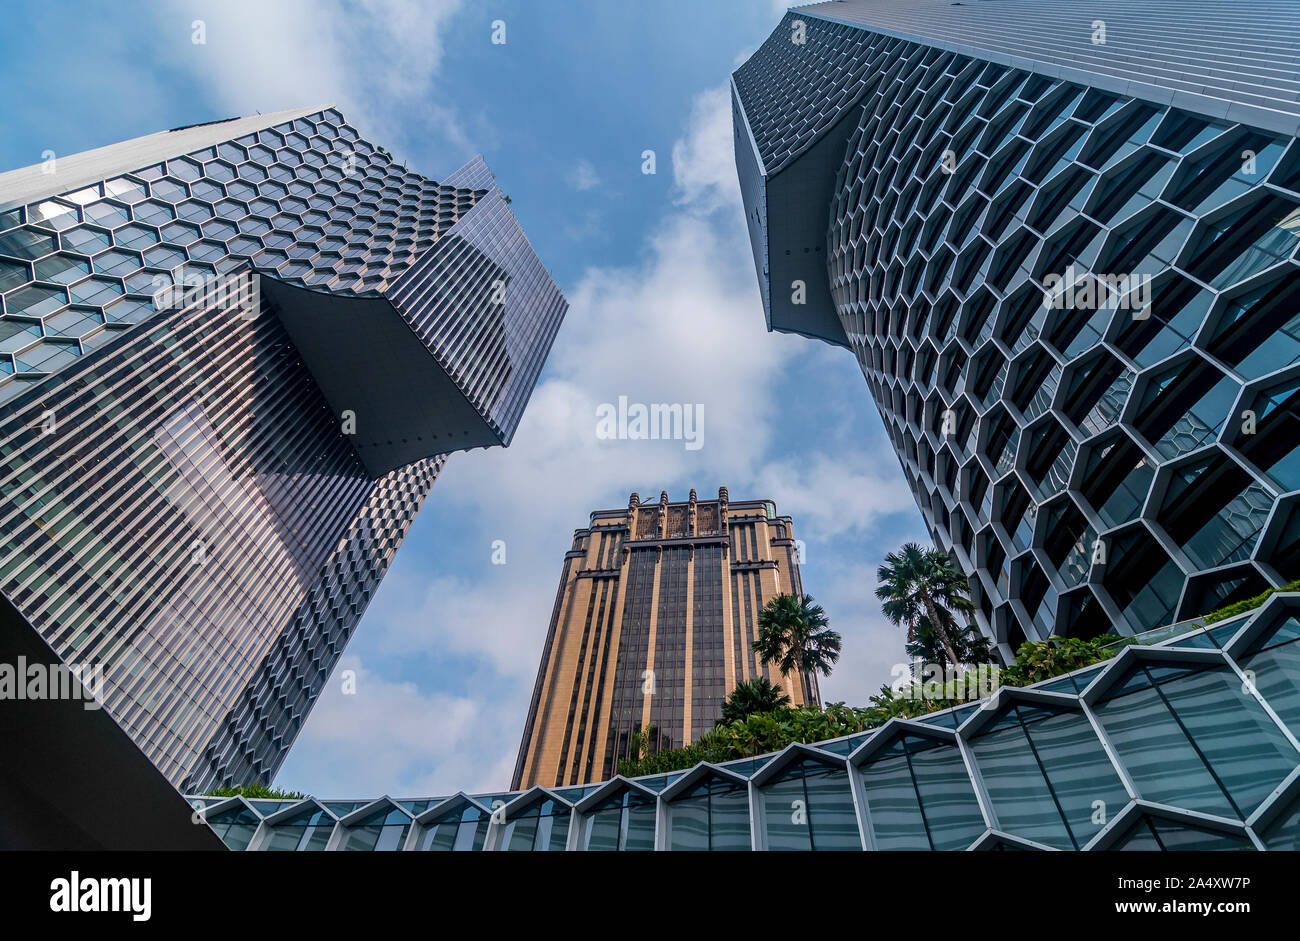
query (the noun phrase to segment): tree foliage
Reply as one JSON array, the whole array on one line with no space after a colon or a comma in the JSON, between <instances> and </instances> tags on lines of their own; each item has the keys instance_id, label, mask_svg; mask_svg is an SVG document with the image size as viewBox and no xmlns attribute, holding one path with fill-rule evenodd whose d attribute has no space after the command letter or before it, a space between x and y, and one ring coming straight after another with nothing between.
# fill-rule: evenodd
<instances>
[{"instance_id":1,"label":"tree foliage","mask_svg":"<svg viewBox=\"0 0 1300 941\"><path fill-rule=\"evenodd\" d=\"M969 624L975 607L969 596L969 583L947 554L937 549L922 549L917 543L906 543L899 550L887 554L884 563L877 569L878 583L876 594L882 603L882 611L891 622L906 629L908 653L945 666L991 662L991 654L988 645ZM957 621L960 614L965 626Z\"/></svg>"},{"instance_id":2,"label":"tree foliage","mask_svg":"<svg viewBox=\"0 0 1300 941\"><path fill-rule=\"evenodd\" d=\"M790 698L781 689L779 685L771 683L767 677L761 676L754 679L741 682L736 685L723 705L721 717L718 724L726 724L739 720L743 720L753 713L771 712L776 709L790 704Z\"/></svg>"},{"instance_id":3,"label":"tree foliage","mask_svg":"<svg viewBox=\"0 0 1300 941\"><path fill-rule=\"evenodd\" d=\"M841 636L828 627L828 619L823 609L808 595L780 594L771 599L758 616L758 637L752 645L764 664L773 664L784 674L793 678L817 672L827 677L841 654ZM805 699L811 699L810 691L805 690Z\"/></svg>"}]
</instances>

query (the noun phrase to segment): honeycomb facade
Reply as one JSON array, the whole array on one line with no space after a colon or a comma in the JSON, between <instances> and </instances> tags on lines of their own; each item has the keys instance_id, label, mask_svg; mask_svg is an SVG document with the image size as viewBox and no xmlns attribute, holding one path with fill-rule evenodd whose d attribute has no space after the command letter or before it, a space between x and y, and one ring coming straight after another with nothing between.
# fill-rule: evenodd
<instances>
[{"instance_id":1,"label":"honeycomb facade","mask_svg":"<svg viewBox=\"0 0 1300 941\"><path fill-rule=\"evenodd\" d=\"M769 327L825 339L854 352L929 530L971 575L978 623L1007 658L1024 639L1138 632L1193 617L1300 577L1300 342L1300 107L1293 73L1272 68L1300 51L1300 16L1292 5L1267 5L1268 37L1222 12L1191 20L1198 56L1168 38L1185 5L1116 3L1099 12L1075 2L954 5L911 2L820 4L791 11L764 45L733 77L737 163ZM1089 39L1097 15L1110 27L1103 43ZM1240 66L1236 84L1220 80L1223 63Z\"/></svg>"},{"instance_id":2,"label":"honeycomb facade","mask_svg":"<svg viewBox=\"0 0 1300 941\"><path fill-rule=\"evenodd\" d=\"M326 108L239 119L164 132L0 176L0 590L65 661L104 667L104 706L172 782L187 787L269 780L284 758L450 451L509 442L564 314L566 303L531 249L480 157L438 183L407 170L358 135L337 111ZM231 305L223 284L260 284Z\"/></svg>"},{"instance_id":3,"label":"honeycomb facade","mask_svg":"<svg viewBox=\"0 0 1300 941\"><path fill-rule=\"evenodd\" d=\"M1254 612L1147 646L1129 646L1107 663L914 720L892 720L879 729L813 745L792 745L779 753L634 779L619 778L591 785L419 799L277 801L191 797L191 803L232 850L591 851L682 850L1300 850L1300 594L1280 594Z\"/></svg>"}]
</instances>

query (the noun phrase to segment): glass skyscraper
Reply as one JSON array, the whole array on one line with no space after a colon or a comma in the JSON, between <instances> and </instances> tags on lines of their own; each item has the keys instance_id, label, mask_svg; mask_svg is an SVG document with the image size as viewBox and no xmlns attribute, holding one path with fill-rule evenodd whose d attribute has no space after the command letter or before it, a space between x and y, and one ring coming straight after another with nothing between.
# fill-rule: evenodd
<instances>
[{"instance_id":1,"label":"glass skyscraper","mask_svg":"<svg viewBox=\"0 0 1300 941\"><path fill-rule=\"evenodd\" d=\"M1293 66L1300 43L1300 7L1266 0L1249 10L1213 2L839 0L792 9L764 45L733 75L736 159L768 327L841 345L857 358L932 537L970 573L978 624L1007 659L1025 639L1138 632L1199 615L1300 577L1300 141L1300 86Z\"/></svg>"},{"instance_id":2,"label":"glass skyscraper","mask_svg":"<svg viewBox=\"0 0 1300 941\"><path fill-rule=\"evenodd\" d=\"M528 243L480 157L438 182L416 174L361 138L337 111L327 107L179 128L0 175L0 590L65 662L104 668L103 705L169 780L185 789L269 781L284 758L450 451L509 443L568 306Z\"/></svg>"}]
</instances>

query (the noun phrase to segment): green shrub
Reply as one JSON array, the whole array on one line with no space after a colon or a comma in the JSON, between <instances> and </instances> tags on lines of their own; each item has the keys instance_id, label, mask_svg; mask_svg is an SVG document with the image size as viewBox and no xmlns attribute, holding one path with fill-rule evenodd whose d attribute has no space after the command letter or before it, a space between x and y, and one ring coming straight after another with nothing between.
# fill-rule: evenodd
<instances>
[{"instance_id":1,"label":"green shrub","mask_svg":"<svg viewBox=\"0 0 1300 941\"><path fill-rule=\"evenodd\" d=\"M1107 634L1090 639L1050 637L1047 641L1026 641L1016 650L1016 662L1001 672L1001 685L1017 687L1030 685L1086 667L1110 658L1115 653L1104 648L1123 639L1118 635Z\"/></svg>"},{"instance_id":2,"label":"green shrub","mask_svg":"<svg viewBox=\"0 0 1300 941\"><path fill-rule=\"evenodd\" d=\"M265 784L255 783L255 784L235 786L225 786L214 789L204 796L223 797L242 796L249 799L266 799L299 800L305 799L308 795L299 792L278 790Z\"/></svg>"},{"instance_id":3,"label":"green shrub","mask_svg":"<svg viewBox=\"0 0 1300 941\"><path fill-rule=\"evenodd\" d=\"M1282 592L1295 592L1300 591L1300 580L1296 580L1280 588L1271 588L1260 594L1255 596L1218 609L1205 616L1203 620L1206 625L1215 623L1261 606L1271 595Z\"/></svg>"}]
</instances>

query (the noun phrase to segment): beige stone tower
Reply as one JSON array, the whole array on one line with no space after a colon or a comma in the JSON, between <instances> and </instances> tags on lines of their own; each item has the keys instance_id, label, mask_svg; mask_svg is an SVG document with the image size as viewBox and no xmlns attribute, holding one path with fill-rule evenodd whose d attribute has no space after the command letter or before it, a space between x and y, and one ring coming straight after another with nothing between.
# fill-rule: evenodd
<instances>
[{"instance_id":1,"label":"beige stone tower","mask_svg":"<svg viewBox=\"0 0 1300 941\"><path fill-rule=\"evenodd\" d=\"M633 492L625 509L593 511L588 528L576 530L572 547L567 553L516 766L512 787L572 785L611 778L627 749L629 735L640 727L653 730L662 749L686 745L713 726L730 691L738 682L765 674L797 704L821 702L815 676L787 677L762 664L752 649L759 612L774 595L802 592L791 518L778 516L771 500L731 501L724 486L715 500L699 500L694 489L686 502L671 502L665 491L656 502L643 504Z\"/></svg>"}]
</instances>

